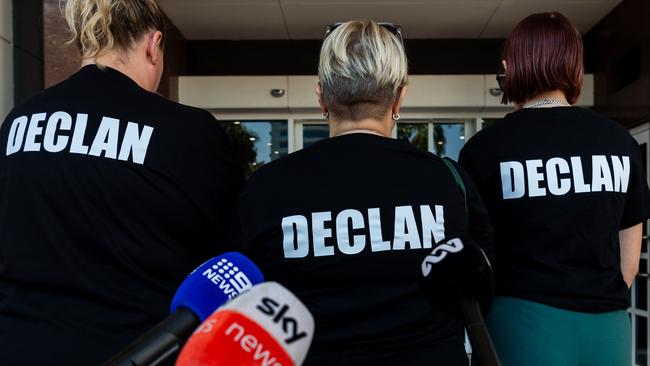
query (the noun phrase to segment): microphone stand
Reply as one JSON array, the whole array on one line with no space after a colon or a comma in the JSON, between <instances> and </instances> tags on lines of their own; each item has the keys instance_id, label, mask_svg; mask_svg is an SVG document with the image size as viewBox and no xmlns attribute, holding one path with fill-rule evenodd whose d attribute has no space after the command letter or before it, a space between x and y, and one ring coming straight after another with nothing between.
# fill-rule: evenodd
<instances>
[{"instance_id":1,"label":"microphone stand","mask_svg":"<svg viewBox=\"0 0 650 366\"><path fill-rule=\"evenodd\" d=\"M461 310L473 351L472 356L476 355L481 366L501 366L499 359L485 324L478 302L474 300L466 299L462 299L460 304Z\"/></svg>"}]
</instances>

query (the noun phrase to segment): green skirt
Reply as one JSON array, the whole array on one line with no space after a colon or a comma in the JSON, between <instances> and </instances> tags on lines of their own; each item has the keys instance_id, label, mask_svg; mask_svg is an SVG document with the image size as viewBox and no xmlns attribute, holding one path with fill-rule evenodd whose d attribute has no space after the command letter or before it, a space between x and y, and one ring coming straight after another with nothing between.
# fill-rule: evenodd
<instances>
[{"instance_id":1,"label":"green skirt","mask_svg":"<svg viewBox=\"0 0 650 366\"><path fill-rule=\"evenodd\" d=\"M602 313L587 313L566 310L530 301L508 297L496 297L487 321L489 331L503 366L631 366L631 333L629 316L625 310Z\"/></svg>"}]
</instances>

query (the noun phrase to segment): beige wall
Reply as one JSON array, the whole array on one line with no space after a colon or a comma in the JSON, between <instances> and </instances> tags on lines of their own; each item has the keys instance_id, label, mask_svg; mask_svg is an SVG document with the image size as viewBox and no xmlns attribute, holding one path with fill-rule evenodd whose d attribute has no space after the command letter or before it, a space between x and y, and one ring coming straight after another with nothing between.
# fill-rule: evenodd
<instances>
[{"instance_id":1,"label":"beige wall","mask_svg":"<svg viewBox=\"0 0 650 366\"><path fill-rule=\"evenodd\" d=\"M44 87L47 88L56 84L64 80L77 71L80 66L80 60L75 45L68 43L70 36L62 11L65 1L59 2L59 0L43 0L43 25L44 29L43 33L44 77Z\"/></svg>"},{"instance_id":2,"label":"beige wall","mask_svg":"<svg viewBox=\"0 0 650 366\"><path fill-rule=\"evenodd\" d=\"M65 5L65 0L43 0L44 38L43 42L44 52L44 88L50 87L64 80L77 71L80 66L80 59L75 45L67 43L71 36L61 10ZM158 92L172 100L178 100L177 76L185 72L186 64L185 56L186 52L185 46L186 41L180 32L168 18L165 54L165 68ZM2 2L11 0L0 0Z\"/></svg>"},{"instance_id":3,"label":"beige wall","mask_svg":"<svg viewBox=\"0 0 650 366\"><path fill-rule=\"evenodd\" d=\"M286 112L312 112L320 113L318 102L313 90L318 79L316 75L306 76L289 75L285 76L179 76L179 102L197 107L218 111L237 110L251 112L263 110L270 110ZM500 104L501 97L490 95L490 89L498 86L494 75L410 75L407 95L402 106L405 112L436 112L508 112L512 110L512 106L507 107ZM576 104L583 107L592 107L594 98L593 74L586 74L580 98ZM273 97L270 92L274 89L286 90L282 97Z\"/></svg>"},{"instance_id":4,"label":"beige wall","mask_svg":"<svg viewBox=\"0 0 650 366\"><path fill-rule=\"evenodd\" d=\"M12 7L12 0L0 0L0 125L13 106L13 90L14 86L13 79L13 47L12 43L13 39L12 28L13 24Z\"/></svg>"}]
</instances>

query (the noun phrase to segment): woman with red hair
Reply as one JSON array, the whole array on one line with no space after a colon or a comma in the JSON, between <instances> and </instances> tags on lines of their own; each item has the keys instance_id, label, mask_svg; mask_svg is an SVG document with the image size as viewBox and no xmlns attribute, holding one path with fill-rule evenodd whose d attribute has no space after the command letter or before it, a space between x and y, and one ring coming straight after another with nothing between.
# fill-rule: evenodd
<instances>
[{"instance_id":1,"label":"woman with red hair","mask_svg":"<svg viewBox=\"0 0 650 366\"><path fill-rule=\"evenodd\" d=\"M535 13L519 23L508 38L503 55L505 76L500 78L504 94L503 103L513 102L517 109L494 126L481 131L467 143L460 155L460 162L478 186L495 228L495 262L496 298L488 319L488 326L504 366L614 366L631 365L631 335L629 317L625 310L630 306L629 289L638 270L643 223L650 215L650 197L638 145L622 126L591 111L573 106L579 97L583 79L583 48L580 34L561 13Z\"/></svg>"}]
</instances>

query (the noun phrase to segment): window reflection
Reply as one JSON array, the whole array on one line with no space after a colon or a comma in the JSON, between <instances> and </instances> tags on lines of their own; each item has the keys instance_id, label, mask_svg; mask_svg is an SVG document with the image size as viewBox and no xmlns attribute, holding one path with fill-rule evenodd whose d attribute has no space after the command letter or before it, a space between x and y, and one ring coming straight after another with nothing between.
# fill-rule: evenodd
<instances>
[{"instance_id":1,"label":"window reflection","mask_svg":"<svg viewBox=\"0 0 650 366\"><path fill-rule=\"evenodd\" d=\"M329 138L329 128L327 124L305 124L302 126L303 132L303 149L313 144L318 141Z\"/></svg>"},{"instance_id":2,"label":"window reflection","mask_svg":"<svg viewBox=\"0 0 650 366\"><path fill-rule=\"evenodd\" d=\"M460 151L464 145L465 134L464 129L464 124L460 123L450 124L442 124L436 123L434 126L434 153L439 156L444 157L448 157L457 161L459 156Z\"/></svg>"},{"instance_id":3,"label":"window reflection","mask_svg":"<svg viewBox=\"0 0 650 366\"><path fill-rule=\"evenodd\" d=\"M647 319L643 316L636 316L637 324L637 330L636 339L637 347L635 351L635 359L637 365L646 365L647 363L648 352L647 323Z\"/></svg>"},{"instance_id":4,"label":"window reflection","mask_svg":"<svg viewBox=\"0 0 650 366\"><path fill-rule=\"evenodd\" d=\"M465 137L464 123L399 123L397 126L397 138L406 139L410 142L417 148L423 151L429 151L441 157L449 157L455 160L458 159L459 153L463 146ZM433 141L429 141L429 129L433 129ZM431 151L428 146L432 146Z\"/></svg>"},{"instance_id":5,"label":"window reflection","mask_svg":"<svg viewBox=\"0 0 650 366\"><path fill-rule=\"evenodd\" d=\"M235 157L242 166L247 178L256 170L265 164L288 154L288 135L287 130L288 126L287 121L222 121L221 123L232 142Z\"/></svg>"},{"instance_id":6,"label":"window reflection","mask_svg":"<svg viewBox=\"0 0 650 366\"><path fill-rule=\"evenodd\" d=\"M410 142L417 148L423 151L428 151L428 133L429 123L399 123L397 126L397 137L401 139L406 139Z\"/></svg>"},{"instance_id":7,"label":"window reflection","mask_svg":"<svg viewBox=\"0 0 650 366\"><path fill-rule=\"evenodd\" d=\"M634 290L636 293L636 304L632 304L638 309L643 310L648 310L647 297L648 286L648 282L646 278L642 277L637 277L633 291ZM647 259L641 258L640 261L639 274L646 274L647 270Z\"/></svg>"},{"instance_id":8,"label":"window reflection","mask_svg":"<svg viewBox=\"0 0 650 366\"><path fill-rule=\"evenodd\" d=\"M483 129L494 126L496 124L503 119L501 118L483 118L482 121L482 129Z\"/></svg>"},{"instance_id":9,"label":"window reflection","mask_svg":"<svg viewBox=\"0 0 650 366\"><path fill-rule=\"evenodd\" d=\"M648 145L646 143L638 144L641 151L642 165L645 177L647 177L647 170L646 172L647 163ZM646 239L648 235L648 220L643 222L643 235ZM642 252L647 254L648 250L648 239L642 241ZM647 267L640 267L644 269Z\"/></svg>"}]
</instances>

